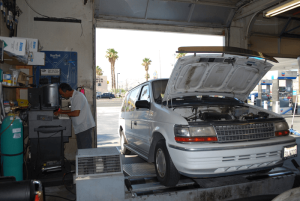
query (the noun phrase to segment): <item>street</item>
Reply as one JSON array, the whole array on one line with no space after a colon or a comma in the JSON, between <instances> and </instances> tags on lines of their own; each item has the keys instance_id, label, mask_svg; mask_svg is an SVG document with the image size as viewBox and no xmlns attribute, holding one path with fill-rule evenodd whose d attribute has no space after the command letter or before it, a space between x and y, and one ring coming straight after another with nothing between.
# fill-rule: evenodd
<instances>
[{"instance_id":1,"label":"street","mask_svg":"<svg viewBox=\"0 0 300 201\"><path fill-rule=\"evenodd\" d=\"M123 99L99 99L101 100L97 100L97 147L110 146L119 146L118 124L119 114L121 108L122 100Z\"/></svg>"},{"instance_id":2,"label":"street","mask_svg":"<svg viewBox=\"0 0 300 201\"><path fill-rule=\"evenodd\" d=\"M123 98L115 98L111 99L100 99L96 100L97 104L96 103L97 107L121 107L122 102Z\"/></svg>"}]
</instances>

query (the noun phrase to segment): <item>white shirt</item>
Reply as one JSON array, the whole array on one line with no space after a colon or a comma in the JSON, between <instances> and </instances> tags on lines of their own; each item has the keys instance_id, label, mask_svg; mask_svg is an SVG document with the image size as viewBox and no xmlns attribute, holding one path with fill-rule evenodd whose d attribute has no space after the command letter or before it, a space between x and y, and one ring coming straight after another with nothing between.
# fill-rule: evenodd
<instances>
[{"instance_id":1,"label":"white shirt","mask_svg":"<svg viewBox=\"0 0 300 201\"><path fill-rule=\"evenodd\" d=\"M75 134L85 131L91 128L95 127L95 122L92 115L88 102L86 98L82 93L75 90L73 90L73 94L71 98L70 97L71 107L71 111L80 110L80 112L79 116L75 117L71 117L74 130Z\"/></svg>"}]
</instances>

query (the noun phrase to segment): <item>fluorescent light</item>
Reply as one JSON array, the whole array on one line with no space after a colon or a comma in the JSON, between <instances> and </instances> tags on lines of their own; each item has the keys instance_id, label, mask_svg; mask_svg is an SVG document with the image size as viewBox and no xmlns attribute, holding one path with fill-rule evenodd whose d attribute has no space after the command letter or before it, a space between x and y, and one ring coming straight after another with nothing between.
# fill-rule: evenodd
<instances>
[{"instance_id":1,"label":"fluorescent light","mask_svg":"<svg viewBox=\"0 0 300 201\"><path fill-rule=\"evenodd\" d=\"M274 16L282 13L293 9L299 7L300 7L300 0L288 0L290 1L285 1L285 2L271 8L263 12L263 15L266 17L272 17Z\"/></svg>"}]
</instances>

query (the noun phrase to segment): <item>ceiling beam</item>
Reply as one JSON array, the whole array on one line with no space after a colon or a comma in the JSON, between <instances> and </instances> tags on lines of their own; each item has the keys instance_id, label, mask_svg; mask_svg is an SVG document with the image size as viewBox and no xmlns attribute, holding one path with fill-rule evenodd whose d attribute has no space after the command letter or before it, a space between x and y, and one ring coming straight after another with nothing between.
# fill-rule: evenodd
<instances>
[{"instance_id":1,"label":"ceiling beam","mask_svg":"<svg viewBox=\"0 0 300 201\"><path fill-rule=\"evenodd\" d=\"M194 11L195 5L196 4L192 4L190 8L189 15L188 16L188 20L186 21L190 22L191 19Z\"/></svg>"},{"instance_id":2,"label":"ceiling beam","mask_svg":"<svg viewBox=\"0 0 300 201\"><path fill-rule=\"evenodd\" d=\"M287 21L280 34L280 38L282 36L290 22L292 18L290 16Z\"/></svg>"},{"instance_id":3,"label":"ceiling beam","mask_svg":"<svg viewBox=\"0 0 300 201\"><path fill-rule=\"evenodd\" d=\"M260 0L258 1L254 1L254 2L241 7L237 12L233 20L238 20L245 17L249 16L257 12L263 11L264 10L274 5L280 1L281 0Z\"/></svg>"},{"instance_id":4,"label":"ceiling beam","mask_svg":"<svg viewBox=\"0 0 300 201\"><path fill-rule=\"evenodd\" d=\"M299 28L300 28L300 24L299 26L297 26L287 31L284 32L287 33L295 30Z\"/></svg>"},{"instance_id":5,"label":"ceiling beam","mask_svg":"<svg viewBox=\"0 0 300 201\"><path fill-rule=\"evenodd\" d=\"M144 19L147 19L148 10L149 0L147 0L147 4L145 14Z\"/></svg>"},{"instance_id":6,"label":"ceiling beam","mask_svg":"<svg viewBox=\"0 0 300 201\"><path fill-rule=\"evenodd\" d=\"M183 2L187 3L196 4L208 5L215 6L224 7L233 8L237 8L235 4L229 3L223 3L226 2L230 2L228 1L212 2L208 1L204 1L190 0L160 0L163 1L178 2Z\"/></svg>"},{"instance_id":7,"label":"ceiling beam","mask_svg":"<svg viewBox=\"0 0 300 201\"><path fill-rule=\"evenodd\" d=\"M226 26L229 27L230 27L230 25L234 16L235 12L235 9L231 9L231 10L227 18L226 22Z\"/></svg>"},{"instance_id":8,"label":"ceiling beam","mask_svg":"<svg viewBox=\"0 0 300 201\"><path fill-rule=\"evenodd\" d=\"M282 37L293 38L300 38L300 35L296 34L283 33L282 36Z\"/></svg>"},{"instance_id":9,"label":"ceiling beam","mask_svg":"<svg viewBox=\"0 0 300 201\"><path fill-rule=\"evenodd\" d=\"M96 19L96 26L99 28L123 29L136 30L157 31L168 32L183 33L200 34L219 35L224 35L224 29L222 28L218 28L198 27L188 27L184 26L164 25L154 24L136 23L112 20Z\"/></svg>"},{"instance_id":10,"label":"ceiling beam","mask_svg":"<svg viewBox=\"0 0 300 201\"><path fill-rule=\"evenodd\" d=\"M296 17L291 17L279 16L275 16L275 18L283 19L287 19L291 18L293 20L300 21L300 18Z\"/></svg>"},{"instance_id":11,"label":"ceiling beam","mask_svg":"<svg viewBox=\"0 0 300 201\"><path fill-rule=\"evenodd\" d=\"M98 15L96 15L95 18L96 19L110 20L127 22L138 23L151 24L170 25L181 26L194 27L200 27L219 28L224 28L227 26L225 25L209 23L201 23L193 22L181 21L165 20L147 19L135 18L116 16Z\"/></svg>"},{"instance_id":12,"label":"ceiling beam","mask_svg":"<svg viewBox=\"0 0 300 201\"><path fill-rule=\"evenodd\" d=\"M252 31L251 36L259 36L263 37L274 38L278 39L280 36L273 34L269 34L254 32L253 33ZM283 38L300 38L300 35L296 34L283 33L281 36Z\"/></svg>"}]
</instances>

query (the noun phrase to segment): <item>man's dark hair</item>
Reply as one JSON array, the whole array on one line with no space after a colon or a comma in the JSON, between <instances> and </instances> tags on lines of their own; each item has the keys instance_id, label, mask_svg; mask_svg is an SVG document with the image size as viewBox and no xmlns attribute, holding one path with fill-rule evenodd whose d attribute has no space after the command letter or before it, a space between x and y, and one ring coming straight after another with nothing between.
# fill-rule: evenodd
<instances>
[{"instance_id":1,"label":"man's dark hair","mask_svg":"<svg viewBox=\"0 0 300 201\"><path fill-rule=\"evenodd\" d=\"M73 90L71 86L69 84L65 83L61 83L59 86L59 90L60 89L64 92L68 91L72 91Z\"/></svg>"}]
</instances>

